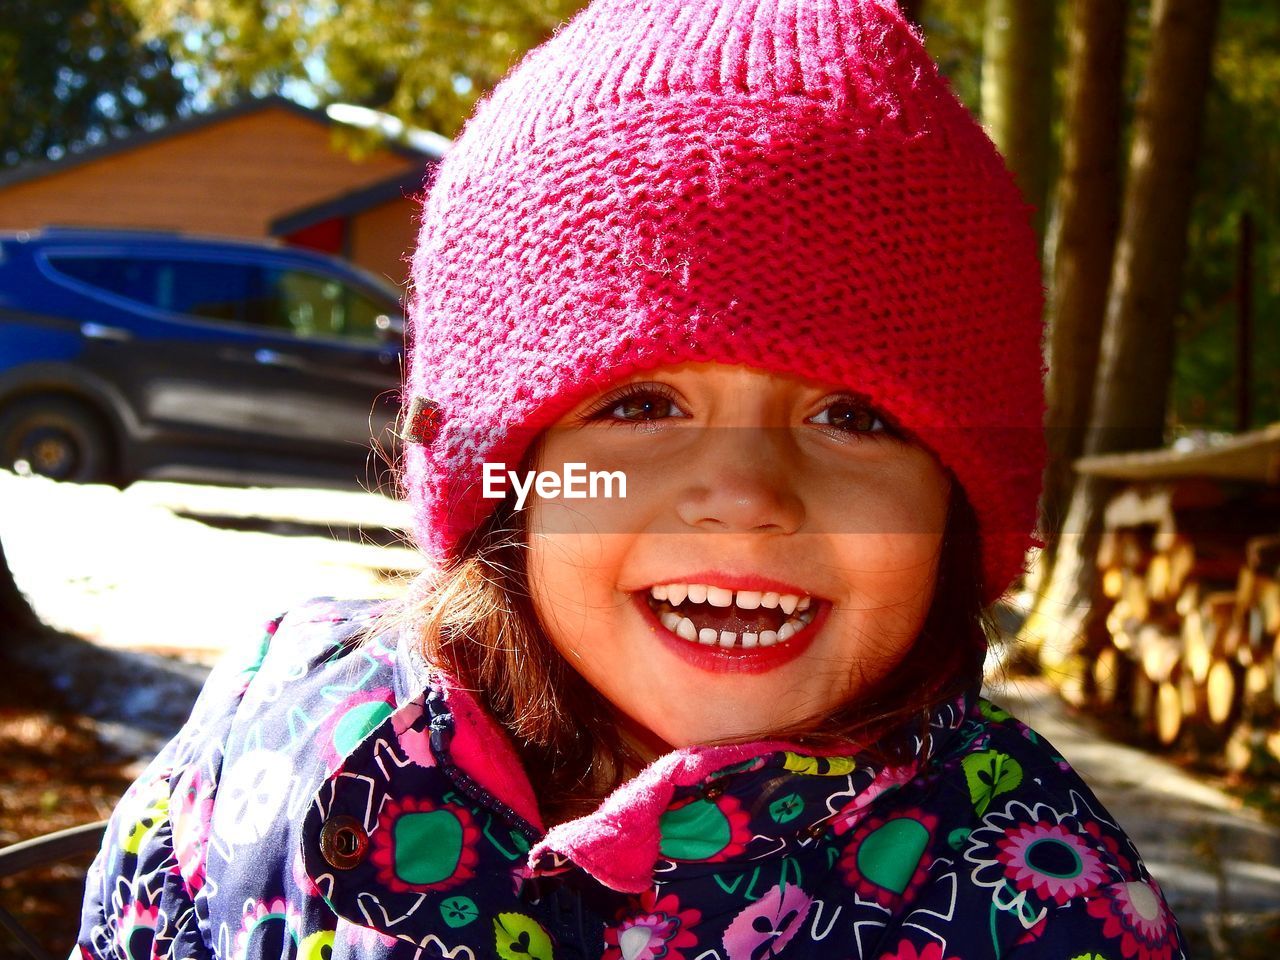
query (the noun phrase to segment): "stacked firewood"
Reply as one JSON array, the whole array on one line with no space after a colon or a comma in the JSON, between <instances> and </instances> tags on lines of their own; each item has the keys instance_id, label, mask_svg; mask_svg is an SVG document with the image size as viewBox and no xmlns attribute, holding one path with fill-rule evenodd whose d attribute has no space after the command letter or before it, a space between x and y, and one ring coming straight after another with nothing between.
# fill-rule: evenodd
<instances>
[{"instance_id":1,"label":"stacked firewood","mask_svg":"<svg viewBox=\"0 0 1280 960\"><path fill-rule=\"evenodd\" d=\"M1085 693L1094 707L1124 716L1141 735L1163 746L1190 748L1236 772L1280 773L1280 488L1183 479L1169 484L1133 484L1108 504L1097 562L1106 604L1105 633L1092 642Z\"/></svg>"}]
</instances>

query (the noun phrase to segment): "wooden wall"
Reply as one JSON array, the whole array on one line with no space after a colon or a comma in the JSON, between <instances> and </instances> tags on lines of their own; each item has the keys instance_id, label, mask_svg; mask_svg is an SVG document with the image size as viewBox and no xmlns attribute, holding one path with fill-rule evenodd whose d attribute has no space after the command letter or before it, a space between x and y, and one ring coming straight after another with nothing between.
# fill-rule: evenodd
<instances>
[{"instance_id":1,"label":"wooden wall","mask_svg":"<svg viewBox=\"0 0 1280 960\"><path fill-rule=\"evenodd\" d=\"M378 276L396 285L405 294L409 268L408 259L416 242L416 232L419 209L416 201L406 198L397 198L362 212L351 219L349 226L350 259Z\"/></svg>"},{"instance_id":2,"label":"wooden wall","mask_svg":"<svg viewBox=\"0 0 1280 960\"><path fill-rule=\"evenodd\" d=\"M0 190L0 230L36 228L49 225L109 226L182 230L193 233L255 238L268 238L269 224L277 217L371 185L423 165L422 161L381 150L358 162L331 146L331 126L283 107L267 106L260 110L230 115L225 121L208 123L189 131L163 137ZM398 259L412 241L413 204L408 199L363 214L353 259L373 272L400 280L406 274Z\"/></svg>"}]
</instances>

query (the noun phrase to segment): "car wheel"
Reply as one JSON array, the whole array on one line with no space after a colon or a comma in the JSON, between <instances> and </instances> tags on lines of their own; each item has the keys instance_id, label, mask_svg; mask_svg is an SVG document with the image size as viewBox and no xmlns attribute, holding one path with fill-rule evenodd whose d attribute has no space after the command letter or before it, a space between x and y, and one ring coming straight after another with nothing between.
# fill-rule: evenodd
<instances>
[{"instance_id":1,"label":"car wheel","mask_svg":"<svg viewBox=\"0 0 1280 960\"><path fill-rule=\"evenodd\" d=\"M87 482L102 482L110 479L112 461L109 431L99 416L80 402L60 397L23 399L0 413L0 465L21 472L25 470L54 479Z\"/></svg>"}]
</instances>

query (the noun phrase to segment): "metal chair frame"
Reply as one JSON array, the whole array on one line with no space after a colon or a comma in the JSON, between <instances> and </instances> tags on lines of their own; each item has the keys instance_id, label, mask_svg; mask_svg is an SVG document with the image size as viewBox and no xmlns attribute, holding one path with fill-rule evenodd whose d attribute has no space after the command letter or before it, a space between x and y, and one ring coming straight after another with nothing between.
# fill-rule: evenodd
<instances>
[{"instance_id":1,"label":"metal chair frame","mask_svg":"<svg viewBox=\"0 0 1280 960\"><path fill-rule=\"evenodd\" d=\"M0 878L13 876L34 868L48 866L73 857L94 852L100 847L108 822L104 820L55 832L0 848ZM46 950L29 934L12 914L0 906L0 923L35 960L54 960Z\"/></svg>"}]
</instances>

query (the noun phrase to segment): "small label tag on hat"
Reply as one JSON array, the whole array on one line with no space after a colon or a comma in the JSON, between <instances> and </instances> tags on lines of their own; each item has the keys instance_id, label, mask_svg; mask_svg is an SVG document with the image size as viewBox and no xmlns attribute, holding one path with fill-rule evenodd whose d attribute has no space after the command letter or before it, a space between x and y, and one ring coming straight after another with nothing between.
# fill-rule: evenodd
<instances>
[{"instance_id":1,"label":"small label tag on hat","mask_svg":"<svg viewBox=\"0 0 1280 960\"><path fill-rule=\"evenodd\" d=\"M414 396L409 406L406 416L406 425L400 437L404 440L424 445L430 445L438 433L442 416L438 406L434 401L422 396Z\"/></svg>"}]
</instances>

